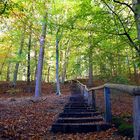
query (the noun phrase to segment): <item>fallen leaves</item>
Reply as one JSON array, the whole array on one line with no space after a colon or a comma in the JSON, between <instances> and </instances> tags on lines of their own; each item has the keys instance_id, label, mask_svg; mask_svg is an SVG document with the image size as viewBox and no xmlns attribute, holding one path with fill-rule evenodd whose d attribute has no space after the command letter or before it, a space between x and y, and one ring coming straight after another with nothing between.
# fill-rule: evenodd
<instances>
[{"instance_id":1,"label":"fallen leaves","mask_svg":"<svg viewBox=\"0 0 140 140\"><path fill-rule=\"evenodd\" d=\"M21 101L21 105L19 102L17 105L15 100L14 104L12 104L7 102L7 104L4 102L3 106L0 107L0 127L1 131L0 133L0 137L3 138L7 137L17 139L26 137L30 138L31 137L40 137L46 135L47 131L49 131L50 128L53 122L57 116L60 111L62 110L64 105L67 100L67 96L59 97L55 95L48 95L47 98L49 100L41 100L38 102L33 103L22 100ZM63 107L62 104L59 104L60 101L63 102Z\"/></svg>"},{"instance_id":2,"label":"fallen leaves","mask_svg":"<svg viewBox=\"0 0 140 140\"><path fill-rule=\"evenodd\" d=\"M76 140L123 140L128 138L124 137L123 137L116 134L116 128L112 128L106 131L96 132L77 134L63 134L59 133L55 134L50 132L51 127L54 122L57 118L58 114L63 110L65 104L68 102L69 94L68 90L65 90L66 94L62 94L61 96L57 96L54 94L50 94L43 96L43 98L37 101L35 101L30 97L23 96L22 98L17 97L19 98L13 97L16 99L13 101L11 101L11 98L6 99L6 98L0 100L0 139L23 140ZM126 110L126 113L131 113L132 110L130 109L131 104L128 99L124 102L119 102L114 99L112 108L113 114L118 115L122 115ZM97 102L102 106L103 106L103 96L99 95L99 99L101 100ZM118 103L120 104L118 107ZM120 107L121 104L121 109Z\"/></svg>"}]
</instances>

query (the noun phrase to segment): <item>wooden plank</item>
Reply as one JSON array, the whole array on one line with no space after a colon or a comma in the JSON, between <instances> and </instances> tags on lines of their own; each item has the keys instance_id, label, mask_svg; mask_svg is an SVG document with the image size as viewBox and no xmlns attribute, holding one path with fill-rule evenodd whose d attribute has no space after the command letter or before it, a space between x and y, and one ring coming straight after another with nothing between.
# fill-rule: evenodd
<instances>
[{"instance_id":1,"label":"wooden plank","mask_svg":"<svg viewBox=\"0 0 140 140\"><path fill-rule=\"evenodd\" d=\"M104 91L104 95L105 109L105 119L107 123L110 123L112 120L111 107L110 94L110 89L107 87L105 87Z\"/></svg>"},{"instance_id":2,"label":"wooden plank","mask_svg":"<svg viewBox=\"0 0 140 140\"><path fill-rule=\"evenodd\" d=\"M88 105L91 106L92 106L92 94L90 94L87 90L88 94Z\"/></svg>"},{"instance_id":3,"label":"wooden plank","mask_svg":"<svg viewBox=\"0 0 140 140\"><path fill-rule=\"evenodd\" d=\"M121 84L113 84L107 83L103 85L97 87L93 87L89 89L88 90L87 86L81 83L77 80L76 82L81 86L85 87L85 90L90 91L104 89L102 88L107 87L113 89L119 90L123 92L129 93L129 94L134 96L139 95L140 97L140 86L127 85Z\"/></svg>"},{"instance_id":4,"label":"wooden plank","mask_svg":"<svg viewBox=\"0 0 140 140\"><path fill-rule=\"evenodd\" d=\"M95 91L92 91L92 105L93 109L97 110L96 109L96 102Z\"/></svg>"},{"instance_id":5,"label":"wooden plank","mask_svg":"<svg viewBox=\"0 0 140 140\"><path fill-rule=\"evenodd\" d=\"M108 87L112 89L116 89L119 90L123 92L129 93L131 95L135 95L133 96L140 95L140 86L124 85L122 84L106 84L103 86Z\"/></svg>"},{"instance_id":6,"label":"wooden plank","mask_svg":"<svg viewBox=\"0 0 140 140\"><path fill-rule=\"evenodd\" d=\"M133 111L134 121L134 136L135 140L140 140L140 86L127 85L119 84L113 84L107 83L103 85L96 87L95 87L88 89L86 85L83 84L78 81L75 82L78 83L80 87L83 87L83 89L82 89L84 93L85 98L88 100L88 96L90 91L94 91L93 92L96 90L99 90L104 88L104 93L105 109L105 116L106 122L110 123L112 118L111 109L110 93L110 89L114 89L124 92L129 93L129 94L134 96L134 107ZM94 101L95 104L94 98L95 99L93 96L93 100L92 102ZM95 106L96 108L96 105Z\"/></svg>"},{"instance_id":7,"label":"wooden plank","mask_svg":"<svg viewBox=\"0 0 140 140\"><path fill-rule=\"evenodd\" d=\"M140 96L135 96L133 102L133 113L134 127L134 139L136 140L140 140Z\"/></svg>"},{"instance_id":8,"label":"wooden plank","mask_svg":"<svg viewBox=\"0 0 140 140\"><path fill-rule=\"evenodd\" d=\"M88 91L84 90L84 98L87 102L88 104Z\"/></svg>"},{"instance_id":9,"label":"wooden plank","mask_svg":"<svg viewBox=\"0 0 140 140\"><path fill-rule=\"evenodd\" d=\"M95 87L88 89L88 91L99 90L104 88L106 86L102 85L101 86Z\"/></svg>"}]
</instances>

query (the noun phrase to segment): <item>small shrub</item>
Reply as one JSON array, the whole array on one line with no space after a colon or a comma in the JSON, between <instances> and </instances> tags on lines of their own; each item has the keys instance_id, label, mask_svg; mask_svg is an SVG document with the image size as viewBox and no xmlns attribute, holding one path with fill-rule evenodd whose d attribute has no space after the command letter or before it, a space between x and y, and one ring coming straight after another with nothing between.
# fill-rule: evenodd
<instances>
[{"instance_id":1,"label":"small shrub","mask_svg":"<svg viewBox=\"0 0 140 140\"><path fill-rule=\"evenodd\" d=\"M114 123L116 128L117 126L119 134L123 135L124 136L131 137L132 139L133 135L133 125L125 121L126 119L127 118L119 117L113 117L112 119L113 125Z\"/></svg>"},{"instance_id":2,"label":"small shrub","mask_svg":"<svg viewBox=\"0 0 140 140\"><path fill-rule=\"evenodd\" d=\"M115 125L117 127L118 127L123 123L123 119L118 117L114 117L113 116L112 121Z\"/></svg>"},{"instance_id":3,"label":"small shrub","mask_svg":"<svg viewBox=\"0 0 140 140\"><path fill-rule=\"evenodd\" d=\"M125 136L132 137L133 137L133 125L128 124L124 122L124 123L121 124L118 128L119 133Z\"/></svg>"},{"instance_id":4,"label":"small shrub","mask_svg":"<svg viewBox=\"0 0 140 140\"><path fill-rule=\"evenodd\" d=\"M127 84L129 83L128 79L126 77L122 76L115 76L114 78L113 76L112 82L116 83Z\"/></svg>"}]
</instances>

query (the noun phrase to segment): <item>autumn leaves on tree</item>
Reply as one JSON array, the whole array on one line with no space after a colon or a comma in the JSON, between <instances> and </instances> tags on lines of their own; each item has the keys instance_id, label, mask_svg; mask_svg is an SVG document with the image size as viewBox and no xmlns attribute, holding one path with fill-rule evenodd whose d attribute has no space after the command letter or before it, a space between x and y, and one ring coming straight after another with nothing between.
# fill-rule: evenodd
<instances>
[{"instance_id":1,"label":"autumn leaves on tree","mask_svg":"<svg viewBox=\"0 0 140 140\"><path fill-rule=\"evenodd\" d=\"M14 88L17 80L26 80L28 85L28 90L30 93L30 82L36 80L35 97L39 97L41 94L41 81L56 82L56 94L60 95L60 82L64 83L65 80L76 78L89 77L89 86L92 86L93 79L100 78L115 80L115 82L126 82L130 79L137 82L139 81L138 77L139 65L139 51L140 30L139 19L140 15L139 8L140 3L138 0L126 2L127 1L109 0L102 0L98 1L94 0L72 1L67 0L65 1L27 1L9 1L4 1L0 2L1 9L0 13L1 23L1 30L0 34L1 38L1 50L0 55L1 59L0 62L1 66L0 71L0 79L3 80L11 81Z\"/></svg>"}]
</instances>

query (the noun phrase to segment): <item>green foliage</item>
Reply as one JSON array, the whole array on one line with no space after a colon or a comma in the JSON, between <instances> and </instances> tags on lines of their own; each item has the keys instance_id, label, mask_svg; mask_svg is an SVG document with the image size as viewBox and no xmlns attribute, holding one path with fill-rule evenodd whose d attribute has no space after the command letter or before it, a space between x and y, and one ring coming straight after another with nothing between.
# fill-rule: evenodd
<instances>
[{"instance_id":1,"label":"green foliage","mask_svg":"<svg viewBox=\"0 0 140 140\"><path fill-rule=\"evenodd\" d=\"M118 129L118 131L121 135L129 137L133 137L133 124L129 124L128 121L127 123L123 117L113 117L112 121Z\"/></svg>"},{"instance_id":2,"label":"green foliage","mask_svg":"<svg viewBox=\"0 0 140 140\"><path fill-rule=\"evenodd\" d=\"M114 126L118 127L125 121L121 118L117 117L113 117L112 120L112 122L116 125Z\"/></svg>"},{"instance_id":3,"label":"green foliage","mask_svg":"<svg viewBox=\"0 0 140 140\"><path fill-rule=\"evenodd\" d=\"M133 137L133 125L128 124L126 123L122 123L118 128L119 133L123 135L124 136Z\"/></svg>"},{"instance_id":4,"label":"green foliage","mask_svg":"<svg viewBox=\"0 0 140 140\"><path fill-rule=\"evenodd\" d=\"M111 81L115 83L122 84L128 84L129 83L128 78L120 75L113 77Z\"/></svg>"},{"instance_id":5,"label":"green foliage","mask_svg":"<svg viewBox=\"0 0 140 140\"><path fill-rule=\"evenodd\" d=\"M60 69L59 73L61 80L64 68L66 66L66 73L67 79L71 79L77 77L86 77L88 73L89 62L92 62L93 66L93 75L97 75L104 80L105 79L112 81L110 82L118 83L127 84L129 76L134 74L134 69L136 66L136 71L139 71L139 58L133 48L128 39L125 35L117 35L124 33L124 28L125 28L136 45L139 45L139 42L136 36L137 32L134 22L135 22L133 15L128 8L121 5L117 4L112 1L106 1L107 3L118 16L113 13L107 6L103 1L91 0L71 0L63 1L57 0L53 1L47 0L49 1L44 0L38 1L30 0L14 0L16 1L9 0L6 6L6 10L4 12L1 17L2 17L0 28L2 30L0 33L1 42L0 47L1 48L0 59L1 72L5 75L1 77L6 77L7 69L9 61L11 63L10 76L12 79L12 74L14 70L15 64L16 62L20 62L20 65L18 79L23 80L20 78L26 79L25 76L27 72L27 63L28 43L30 31L30 26L32 26L31 57L31 74L34 78L38 56L39 50L39 41L41 29L41 24L47 21L47 34L45 42L45 54L43 75L43 79L47 80L47 70L50 65L50 77L51 81L55 81L55 47L56 33L58 28L63 31L59 45L60 53ZM25 38L23 50L21 55L18 55L18 51L20 47L22 34L24 29L24 25L26 25L25 34ZM46 20L41 20L45 12L48 14ZM4 1L2 0L0 4L2 10L3 9L2 5ZM89 56L92 52L92 57L89 61ZM12 48L9 52L9 46L12 46ZM8 15L6 19L4 15ZM122 24L119 19L119 17L122 21ZM66 43L68 39L70 42ZM92 50L88 47L91 46ZM122 25L123 22L124 27Z\"/></svg>"}]
</instances>

